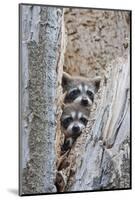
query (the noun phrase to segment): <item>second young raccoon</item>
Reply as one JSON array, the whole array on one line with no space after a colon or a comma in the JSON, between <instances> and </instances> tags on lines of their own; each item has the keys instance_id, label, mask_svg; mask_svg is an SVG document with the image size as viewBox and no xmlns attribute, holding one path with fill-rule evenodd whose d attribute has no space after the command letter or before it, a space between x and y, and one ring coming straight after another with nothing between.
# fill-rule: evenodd
<instances>
[{"instance_id":1,"label":"second young raccoon","mask_svg":"<svg viewBox=\"0 0 135 200\"><path fill-rule=\"evenodd\" d=\"M93 79L86 78L81 76L75 76L73 77L68 74L64 72L63 75L62 79L62 83L63 91L67 93L66 94L64 101L66 103L70 103L75 102L73 103L78 103L83 106L86 107L91 106L94 100L94 96L97 91L98 91L100 84L101 78L99 77L97 77Z\"/></svg>"},{"instance_id":2,"label":"second young raccoon","mask_svg":"<svg viewBox=\"0 0 135 200\"><path fill-rule=\"evenodd\" d=\"M71 103L73 104L69 104L65 105L61 118L61 122L62 132L64 133L65 137L64 143L61 150L64 151L65 151L72 147L73 144L77 138L81 135L82 131L86 126L88 121L89 113L88 109L79 105L80 104Z\"/></svg>"}]
</instances>

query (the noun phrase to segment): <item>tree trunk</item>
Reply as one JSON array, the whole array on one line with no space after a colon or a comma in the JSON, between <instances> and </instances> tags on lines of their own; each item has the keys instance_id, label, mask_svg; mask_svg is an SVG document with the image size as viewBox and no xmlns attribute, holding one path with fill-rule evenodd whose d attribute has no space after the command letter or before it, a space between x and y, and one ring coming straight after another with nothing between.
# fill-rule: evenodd
<instances>
[{"instance_id":1,"label":"tree trunk","mask_svg":"<svg viewBox=\"0 0 135 200\"><path fill-rule=\"evenodd\" d=\"M55 141L57 124L56 123L57 116L58 98L61 94L60 86L61 82L62 70L60 70L63 65L63 38L62 34L63 30L63 13L62 9L56 8L24 5L20 5L20 52L21 78L21 109L20 132L20 155L21 159L20 164L20 194L51 193L56 191L55 183L56 171L56 160Z\"/></svg>"}]
</instances>

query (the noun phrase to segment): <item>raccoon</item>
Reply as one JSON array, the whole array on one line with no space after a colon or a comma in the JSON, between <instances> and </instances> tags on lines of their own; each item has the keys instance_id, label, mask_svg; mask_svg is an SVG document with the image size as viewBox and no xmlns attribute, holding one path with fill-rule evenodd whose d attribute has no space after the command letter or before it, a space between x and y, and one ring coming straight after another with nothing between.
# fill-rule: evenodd
<instances>
[{"instance_id":1,"label":"raccoon","mask_svg":"<svg viewBox=\"0 0 135 200\"><path fill-rule=\"evenodd\" d=\"M64 99L64 103L70 103L75 102L73 103L78 103L82 106L87 107L91 106L94 100L94 96L95 94L98 90L100 85L101 77L97 77L93 79L91 79L79 76L75 76L73 77L68 74L64 72L63 74L62 81L63 92L66 92L66 94Z\"/></svg>"},{"instance_id":2,"label":"raccoon","mask_svg":"<svg viewBox=\"0 0 135 200\"><path fill-rule=\"evenodd\" d=\"M61 148L62 151L66 151L71 148L76 139L81 135L82 131L86 126L88 121L89 113L88 109L79 105L79 104L72 103L70 104L65 105L61 118L61 127L63 134L64 132L65 138L64 143Z\"/></svg>"}]
</instances>

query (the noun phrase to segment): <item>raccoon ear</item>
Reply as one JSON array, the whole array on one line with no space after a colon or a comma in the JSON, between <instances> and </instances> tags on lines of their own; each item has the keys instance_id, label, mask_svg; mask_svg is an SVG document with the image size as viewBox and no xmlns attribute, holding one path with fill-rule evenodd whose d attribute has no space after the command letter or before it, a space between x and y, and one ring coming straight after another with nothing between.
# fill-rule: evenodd
<instances>
[{"instance_id":1,"label":"raccoon ear","mask_svg":"<svg viewBox=\"0 0 135 200\"><path fill-rule=\"evenodd\" d=\"M98 76L96 77L92 80L92 81L95 87L95 93L98 92L100 86L101 78L102 77Z\"/></svg>"},{"instance_id":2,"label":"raccoon ear","mask_svg":"<svg viewBox=\"0 0 135 200\"><path fill-rule=\"evenodd\" d=\"M64 90L65 90L65 89L70 81L71 81L72 77L68 74L69 73L63 72L62 81L62 86Z\"/></svg>"}]
</instances>

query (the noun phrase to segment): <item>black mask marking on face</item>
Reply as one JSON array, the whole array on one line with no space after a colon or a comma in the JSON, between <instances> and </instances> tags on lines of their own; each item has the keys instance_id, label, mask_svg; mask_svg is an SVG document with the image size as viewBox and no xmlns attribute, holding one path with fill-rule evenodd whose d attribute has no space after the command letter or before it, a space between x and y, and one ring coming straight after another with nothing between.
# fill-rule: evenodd
<instances>
[{"instance_id":1,"label":"black mask marking on face","mask_svg":"<svg viewBox=\"0 0 135 200\"><path fill-rule=\"evenodd\" d=\"M92 101L93 103L94 99L94 95L93 92L92 92L89 90L87 90L87 94Z\"/></svg>"},{"instance_id":2,"label":"black mask marking on face","mask_svg":"<svg viewBox=\"0 0 135 200\"><path fill-rule=\"evenodd\" d=\"M62 121L62 125L66 130L67 128L72 121L73 121L72 117L68 117L66 118Z\"/></svg>"},{"instance_id":3,"label":"black mask marking on face","mask_svg":"<svg viewBox=\"0 0 135 200\"><path fill-rule=\"evenodd\" d=\"M70 92L68 92L70 93L66 95L65 100L65 101L68 100L66 101L71 101L71 102L75 100L80 94L80 90L79 89L75 89L73 90Z\"/></svg>"},{"instance_id":4,"label":"black mask marking on face","mask_svg":"<svg viewBox=\"0 0 135 200\"><path fill-rule=\"evenodd\" d=\"M86 127L88 120L84 117L82 117L81 116L80 120Z\"/></svg>"}]
</instances>

